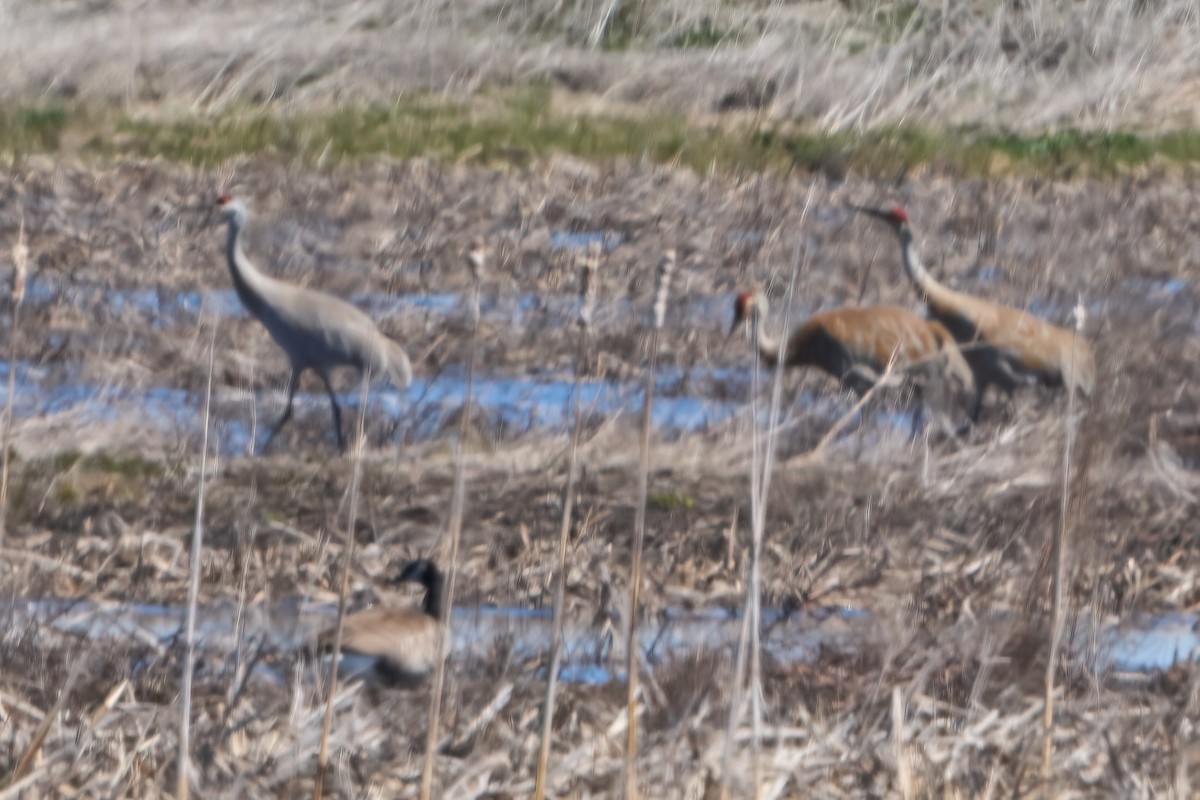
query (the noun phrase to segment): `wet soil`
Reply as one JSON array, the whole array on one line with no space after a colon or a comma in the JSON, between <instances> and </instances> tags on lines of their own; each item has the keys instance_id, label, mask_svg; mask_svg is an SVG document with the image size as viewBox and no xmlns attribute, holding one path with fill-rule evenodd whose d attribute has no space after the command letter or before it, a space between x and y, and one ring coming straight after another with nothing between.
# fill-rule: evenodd
<instances>
[{"instance_id":1,"label":"wet soil","mask_svg":"<svg viewBox=\"0 0 1200 800\"><path fill-rule=\"evenodd\" d=\"M896 185L811 178L706 176L640 165L595 166L562 159L530 172L411 161L299 173L264 159L209 173L156 163L96 165L30 161L0 183L0 241L12 242L23 219L34 275L14 339L21 366L3 566L4 595L175 604L185 601L187 554L195 513L210 345L217 433L207 471L201 599L255 602L297 594L332 601L349 508L350 458L337 453L319 383L310 375L297 417L267 454L246 455L281 406L287 363L263 329L232 302L211 200L229 188L250 200L249 256L273 275L354 299L409 351L420 383L449 387L438 409L380 385L369 398L352 586L356 606L385 595L381 582L412 556L444 559L462 386L472 352L480 380L572 384L577 370L630 400L588 410L571 544L566 610L577 624L621 629L636 502L638 388L644 372L654 267L667 246L681 255L662 340L657 396L708 403L720 411L693 425L658 417L651 454L644 615L743 606L749 533L752 371L746 340L728 335L735 291L762 287L781 317L786 285L797 268L795 317L845 303L895 302L918 309L890 235L845 209L849 202L901 202L910 212L927 265L952 286L1025 308L1062 325L1082 298L1101 373L1071 455L1067 597L1074 612L1102 621L1197 608L1196 358L1200 249L1191 183L1133 176L1113 183L957 182L931 174ZM1040 709L1047 658L1052 536L1062 523L1066 397L1042 388L988 401L982 422L962 439L945 432L961 410L947 402L920 438L909 438L904 393L885 397L816 458L802 458L853 402L822 374L786 376L783 431L767 504L762 601L773 608L855 607L876 621L861 649L763 665L768 737L761 767L783 795L853 796L955 791L1122 793L1136 786L1174 792L1196 780L1197 672L1191 663L1135 677L1072 654L1061 666L1057 756L1042 783ZM64 716L44 745L43 776L78 786L109 780L142 797L172 783L179 650L159 643L86 641L27 624L0 638L5 713L15 722L0 759L7 773L29 742L44 712L80 662ZM565 481L569 389L561 390L555 415L517 422L507 399L477 408L464 443L467 495L457 603L549 608ZM263 652L285 685L239 670L245 655L211 655L196 694L199 783L216 794L309 792L320 709L314 668L293 652ZM473 796L526 796L531 789L544 661L495 641L488 657L454 662L443 728L453 740L437 764L440 780ZM646 666L641 772L649 796L707 796L729 767L738 786L753 775L750 746L723 760L733 649L706 649ZM339 793L412 794L420 767L429 693L349 689L334 734ZM555 718L556 790L574 795L614 793L621 784L623 684L573 684L562 690ZM579 244L604 240L597 314L580 363L577 307ZM478 337L471 337L471 280L461 252L476 237L492 249ZM482 732L465 741L470 721L510 683L513 694ZM146 410L148 396L177 411L168 423ZM337 382L349 405L358 382L348 374ZM96 755L73 761L76 741Z\"/></svg>"}]
</instances>

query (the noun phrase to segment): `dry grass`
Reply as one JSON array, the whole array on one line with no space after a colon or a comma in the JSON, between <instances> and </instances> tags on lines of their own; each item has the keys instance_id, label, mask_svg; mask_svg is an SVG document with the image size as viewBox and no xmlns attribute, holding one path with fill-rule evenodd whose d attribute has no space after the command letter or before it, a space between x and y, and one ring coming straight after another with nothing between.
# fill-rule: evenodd
<instances>
[{"instance_id":1,"label":"dry grass","mask_svg":"<svg viewBox=\"0 0 1200 800\"><path fill-rule=\"evenodd\" d=\"M2 438L0 442L2 466L0 466L0 548L5 537L8 502L13 413L17 364L16 356L20 334L19 311L24 298L28 275L28 251L24 239L24 222L22 217L19 223L16 241L12 248L10 292L10 316L7 390L4 411Z\"/></svg>"},{"instance_id":2,"label":"dry grass","mask_svg":"<svg viewBox=\"0 0 1200 800\"><path fill-rule=\"evenodd\" d=\"M175 796L179 800L187 800L192 782L190 742L192 695L197 644L196 627L203 548L205 489L208 472L209 441L212 420L211 407L215 358L215 328L209 345L208 374L205 391L205 397L195 517L188 562L187 616L183 631L185 649L180 692L180 722Z\"/></svg>"},{"instance_id":3,"label":"dry grass","mask_svg":"<svg viewBox=\"0 0 1200 800\"><path fill-rule=\"evenodd\" d=\"M665 0L631 3L488 0L442 6L425 2L398 7L380 0L312 4L274 3L235 8L225 3L43 3L26 0L5 4L0 49L9 55L0 66L0 101L59 99L118 105L142 111L214 113L261 102L292 110L361 101L389 105L398 94L429 91L460 97L488 87L550 81L579 108L675 108L701 116L731 112L756 119L797 120L829 131L917 121L1035 130L1048 126L1168 129L1195 125L1200 89L1193 67L1200 55L1196 10L1188 0L1133 2L1034 0L1024 3L876 0L754 4Z\"/></svg>"},{"instance_id":4,"label":"dry grass","mask_svg":"<svg viewBox=\"0 0 1200 800\"><path fill-rule=\"evenodd\" d=\"M596 302L596 288L603 251L598 242L591 242L579 256L579 339L573 388L570 441L553 589L551 630L549 634L545 698L543 704L533 798L540 800L545 797L551 749L554 740L553 729L557 688L563 659L563 625L567 574L570 563L570 536L574 520L580 444L582 438L583 422L580 382L585 373L589 334Z\"/></svg>"},{"instance_id":5,"label":"dry grass","mask_svg":"<svg viewBox=\"0 0 1200 800\"><path fill-rule=\"evenodd\" d=\"M483 270L482 260L473 271L474 284L471 295L469 351L458 436L454 444L454 474L447 533L445 568L447 575L442 601L442 613L447 621L452 619L460 566L460 555L466 503L466 476L465 451L472 424L473 394L478 344L480 311L480 280ZM444 639L447 635L445 626L439 626L437 640L438 656L430 697L420 794L421 800L430 800L438 786L435 780L438 734L440 726L447 671L447 650ZM364 383L364 410L367 387Z\"/></svg>"},{"instance_id":6,"label":"dry grass","mask_svg":"<svg viewBox=\"0 0 1200 800\"><path fill-rule=\"evenodd\" d=\"M645 269L668 244L682 247L658 365L681 376L654 399L688 392L744 401L750 379L745 342L726 340L732 289L756 282L779 303L798 241L812 260L796 285L797 315L857 298L915 305L889 240L842 210L842 201L897 200L908 206L930 266L955 285L1064 320L1082 292L1101 363L1100 387L1073 448L1073 546L1067 574L1068 642L1093 623L1200 604L1195 518L1195 330L1200 264L1190 183L1132 177L1115 183L954 182L933 175L898 186L856 180L825 187L801 224L807 177L715 177L625 163L602 168L561 159L532 171L496 171L418 161L303 173L255 160L230 165L256 202L252 239L267 269L338 293L467 291L460 243L477 234L495 243L495 285L485 289L477 359L490 372L572 374L577 350L556 299L572 291L574 258L551 241L555 231L611 231L621 242L607 257L590 339L595 373L620 378L642 375L640 310L654 293ZM763 607L857 606L871 614L860 629L834 615L822 631L854 630L856 647L828 646L810 662L762 661L761 796L1189 794L1200 776L1195 754L1200 679L1193 664L1141 676L1094 669L1072 649L1059 673L1052 772L1041 777L1041 721L1051 619L1049 552L1060 518L1064 396L1027 391L1010 404L989 401L983 424L964 441L932 438L929 455L872 419L825 446L822 460L775 468L766 502L761 570ZM0 187L0 240L11 241L23 213L36 279L56 282L26 295L17 357L56 381L78 377L107 392L166 385L201 397L209 338L196 313L162 314L102 303L108 289L146 289L165 298L182 289L228 286L216 235L193 209L224 176L157 164L84 165L30 161ZM2 594L183 604L201 428L185 420L165 431L138 424L137 408L106 421L64 407L28 417L17 409ZM24 752L39 751L26 774L0 792L160 795L174 783L181 648L135 635L83 642L38 624L13 622L0 634L0 774L12 776ZM332 603L344 547L346 464L332 457L324 406L303 414L270 458L217 454L207 481L200 603L276 604L292 594ZM665 608L727 606L746 596L744 547L727 563L732 518L738 543L748 541L750 430L743 416L696 433L651 437L642 604L646 626ZM193 688L192 751L200 795L311 794L323 706L314 669L292 651L260 650L247 627L240 660L221 650L202 651ZM459 569L460 602L550 606L570 439L565 430L514 431L477 414L462 457L468 486ZM537 760L545 658L500 639L449 663L435 779L448 796L529 796ZM750 794L754 731L739 725L729 769L722 766L733 650L716 648L650 660L643 672L638 782L645 796L703 796L727 779L733 796ZM454 483L454 457L442 434L424 437L370 409L350 597L439 541ZM585 424L563 611L573 628L603 631L628 588L639 434L630 415ZM327 794L416 797L420 782L428 693L374 693L354 684L336 693ZM547 781L549 794L619 793L627 719L624 686L560 686ZM282 387L287 365L250 319L222 316L216 333L214 420L250 419L246 394ZM469 312L380 314L382 326L405 342L422 377L465 362ZM823 412L790 401L805 390L836 394L823 376L788 376L780 456L807 451L851 403L840 396ZM513 299L530 290L540 298L515 315ZM1176 293L1153 281L1183 279Z\"/></svg>"}]
</instances>

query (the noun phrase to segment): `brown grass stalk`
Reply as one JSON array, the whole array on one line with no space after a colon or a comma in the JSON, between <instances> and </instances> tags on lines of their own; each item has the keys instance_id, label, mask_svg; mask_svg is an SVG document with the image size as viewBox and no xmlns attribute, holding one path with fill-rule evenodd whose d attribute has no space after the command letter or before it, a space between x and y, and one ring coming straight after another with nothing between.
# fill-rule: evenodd
<instances>
[{"instance_id":1,"label":"brown grass stalk","mask_svg":"<svg viewBox=\"0 0 1200 800\"><path fill-rule=\"evenodd\" d=\"M1064 443L1060 523L1056 530L1053 542L1053 554L1052 605L1049 650L1045 674L1044 727L1044 740L1042 766L1043 780L1049 780L1053 750L1055 678L1065 619L1065 592L1070 526L1070 495L1071 463L1076 424L1075 417L1076 400L1075 381L1069 381L1067 410L1064 421L1065 435ZM1086 313L1081 300L1074 309L1074 333L1072 352L1072 371L1073 375L1077 340L1083 329Z\"/></svg>"},{"instance_id":2,"label":"brown grass stalk","mask_svg":"<svg viewBox=\"0 0 1200 800\"><path fill-rule=\"evenodd\" d=\"M82 673L88 659L82 655L70 660L72 666L53 706L45 713L28 746L22 755L8 780L9 787L19 783L21 779L30 769L54 721L58 719L75 684Z\"/></svg>"},{"instance_id":3,"label":"brown grass stalk","mask_svg":"<svg viewBox=\"0 0 1200 800\"><path fill-rule=\"evenodd\" d=\"M777 421L782 403L783 369L775 370L766 441L760 452L757 412L758 405L760 361L757 326L754 326L751 402L751 537L750 556L747 567L746 606L735 665L734 683L724 746L720 797L729 798L733 749L741 714L743 678L749 661L749 690L751 705L754 797L758 795L762 774L760 756L762 737L761 646L761 588L760 559L765 530L765 516L778 430ZM784 302L783 331L790 331L796 285L800 272L800 253L797 245ZM811 187L799 219L801 224L807 218L815 190ZM787 334L781 336L778 364L785 364Z\"/></svg>"},{"instance_id":4,"label":"brown grass stalk","mask_svg":"<svg viewBox=\"0 0 1200 800\"><path fill-rule=\"evenodd\" d=\"M839 417L813 448L788 460L786 466L794 466L813 462L822 458L828 445L837 438L875 396L884 388L892 387L898 352L894 351L884 371L866 392L858 398L852 407Z\"/></svg>"},{"instance_id":5,"label":"brown grass stalk","mask_svg":"<svg viewBox=\"0 0 1200 800\"><path fill-rule=\"evenodd\" d=\"M478 346L481 282L483 275L482 257L477 261L468 256L474 275L471 312L473 324L469 346L465 392L458 439L454 451L454 476L449 523L449 550L445 569L447 576L444 601L444 618L447 622L439 628L437 650L439 654L431 694L420 795L421 800L430 800L433 796L440 718L446 671L446 656L444 641L451 623L465 505L465 441L471 430L473 384Z\"/></svg>"},{"instance_id":6,"label":"brown grass stalk","mask_svg":"<svg viewBox=\"0 0 1200 800\"><path fill-rule=\"evenodd\" d=\"M204 426L195 518L190 553L187 612L184 635L185 649L181 690L181 703L176 784L176 799L185 800L189 796L191 767L190 758L190 733L193 677L194 672L196 619L203 544L204 516L208 450L211 425L211 408L217 327L214 323L211 337L204 414Z\"/></svg>"},{"instance_id":7,"label":"brown grass stalk","mask_svg":"<svg viewBox=\"0 0 1200 800\"><path fill-rule=\"evenodd\" d=\"M350 498L345 541L339 579L338 610L329 670L328 688L319 746L317 770L314 782L314 800L321 800L329 761L329 742L334 714L338 682L338 662L340 657L349 588L349 580L354 558L356 525L363 456L365 448L365 420L370 380L370 370L363 370L356 432L352 454L352 470L349 491Z\"/></svg>"},{"instance_id":8,"label":"brown grass stalk","mask_svg":"<svg viewBox=\"0 0 1200 800\"><path fill-rule=\"evenodd\" d=\"M903 688L897 685L892 688L891 709L892 743L896 762L897 776L896 780L901 797L906 800L916 797L912 765L905 746L905 722L906 710Z\"/></svg>"},{"instance_id":9,"label":"brown grass stalk","mask_svg":"<svg viewBox=\"0 0 1200 800\"><path fill-rule=\"evenodd\" d=\"M547 780L558 672L561 661L561 634L565 601L565 583L578 469L578 455L582 426L580 382L586 369L587 345L595 299L600 253L599 244L593 243L582 258L580 293L582 302L579 319L579 334L573 394L573 424L568 459L567 478L557 551L557 570L555 576L548 674L543 706L538 759L535 775L534 796L536 800L544 800L547 788Z\"/></svg>"},{"instance_id":10,"label":"brown grass stalk","mask_svg":"<svg viewBox=\"0 0 1200 800\"><path fill-rule=\"evenodd\" d=\"M761 741L761 702L760 581L760 559L765 521L765 510L782 392L783 370L776 370L770 407L767 440L764 448L758 434L758 398L760 391L760 359L756 327L751 347L753 354L751 393L751 531L750 554L747 565L746 600L736 659L733 690L726 732L722 774L721 798L729 797L734 742L740 722L746 672L749 661L749 691L752 709L754 770L753 780L756 787L760 784L759 748ZM783 320L784 330L789 330L794 294L793 289L797 276L797 260L794 264L787 292ZM779 362L783 363L786 356L786 335L781 340Z\"/></svg>"},{"instance_id":11,"label":"brown grass stalk","mask_svg":"<svg viewBox=\"0 0 1200 800\"><path fill-rule=\"evenodd\" d=\"M648 495L649 450L652 408L660 334L663 326L671 276L675 268L675 252L668 249L660 263L657 274L657 283L649 345L649 359L646 372L639 441L638 494L636 504L633 544L631 558L626 647L626 666L627 686L626 713L627 719L625 753L625 798L638 797L637 772L638 727L637 714L639 651L637 641L637 628L643 568L643 556Z\"/></svg>"}]
</instances>

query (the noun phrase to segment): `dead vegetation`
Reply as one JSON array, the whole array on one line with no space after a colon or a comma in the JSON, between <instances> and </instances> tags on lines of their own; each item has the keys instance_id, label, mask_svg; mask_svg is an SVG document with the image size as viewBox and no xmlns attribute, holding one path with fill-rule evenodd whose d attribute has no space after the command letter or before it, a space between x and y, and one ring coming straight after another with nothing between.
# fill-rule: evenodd
<instances>
[{"instance_id":1,"label":"dead vegetation","mask_svg":"<svg viewBox=\"0 0 1200 800\"><path fill-rule=\"evenodd\" d=\"M259 160L230 165L257 208L251 232L265 270L342 294L465 293L471 284L460 251L475 236L494 248L476 352L480 372L523 374L534 368L571 378L577 344L574 253L558 245L557 232L611 232L619 243L603 256L587 360L597 376L639 377L658 254L674 246L680 257L661 339L660 369L681 375L671 392L748 399L747 345L726 339L733 289L755 284L781 299L798 246L806 262L796 287L799 313L859 299L915 305L889 240L845 211L845 201L896 200L910 209L929 266L947 282L1063 321L1081 294L1100 361L1098 387L1074 447L1066 591L1068 640L1094 622L1198 606L1196 516L1194 330L1200 262L1191 183L1133 178L1113 183L955 182L932 175L897 187L858 180L816 186L807 218L799 222L813 178L716 177L635 165L593 167L562 161L522 173L412 161L300 174ZM777 465L770 483L760 568L765 608L852 606L870 614L873 632L855 648L828 647L811 662L763 661L763 737L757 764L764 796L1190 795L1196 782L1200 675L1191 663L1144 675L1101 669L1076 648L1061 655L1051 775L1041 777L1043 684L1049 650L1051 541L1060 519L1064 398L1031 390L1009 405L990 399L982 425L963 441L936 435L914 443L873 416L831 444L820 460ZM6 175L0 206L0 241L14 241L23 217L31 267L15 352L47 385L81 379L103 387L164 386L200 398L215 324L214 421L273 415L272 403L242 394L283 387L286 363L250 318L175 305L178 292L228 287L218 231L202 225L224 176L157 164L81 165L29 162ZM58 597L176 605L185 602L201 428L181 423L165 433L137 418L86 419L75 406L28 417L17 402L1 583L5 598ZM0 797L77 792L155 797L174 783L181 645L141 637L83 640L32 624L7 624L0 639L0 773L11 776ZM308 412L268 458L221 452L209 462L200 599L243 607L302 594L327 603L335 597L347 514L349 465L324 438L326 408ZM649 626L665 608L741 605L750 530L749 428L740 416L695 432L654 432L647 491L642 618ZM551 607L568 459L568 428L514 431L472 414L463 449L466 495L456 603ZM193 691L192 749L199 795L311 794L324 705L315 668L293 652L259 651L248 642L240 652L200 651ZM445 796L528 797L538 756L545 659L500 640L449 667L435 777ZM456 421L425 437L372 408L358 497L351 599L360 602L406 558L445 555ZM638 775L645 796L706 797L720 788L734 654L728 649L683 654L643 665ZM595 417L584 425L563 612L582 625L620 625L638 496L636 419ZM386 693L349 685L336 698L327 793L417 796L429 692ZM557 690L547 794L616 794L622 784L625 686L565 683ZM467 305L455 302L444 311L405 307L375 315L413 354L419 377L466 363ZM839 396L824 413L791 398L809 390L836 397L832 380L811 374L787 380L782 458L811 447L850 401ZM738 729L728 777L732 796L746 796L755 769L749 724ZM153 306L111 302L117 289L158 298ZM620 646L606 654L611 669L625 663Z\"/></svg>"},{"instance_id":2,"label":"dead vegetation","mask_svg":"<svg viewBox=\"0 0 1200 800\"><path fill-rule=\"evenodd\" d=\"M261 102L285 111L349 103L389 105L399 96L423 92L460 98L493 88L544 82L562 90L567 105L592 109L673 109L711 119L717 114L802 123L824 130L851 130L915 122L1040 131L1047 126L1167 130L1195 125L1199 85L1192 67L1200 54L1196 10L1188 0L1072 1L810 0L786 3L635 1L476 0L470 3L278 2L239 7L220 1L152 3L10 0L0 12L0 102L40 100L110 104L171 119L182 113L219 114Z\"/></svg>"}]
</instances>

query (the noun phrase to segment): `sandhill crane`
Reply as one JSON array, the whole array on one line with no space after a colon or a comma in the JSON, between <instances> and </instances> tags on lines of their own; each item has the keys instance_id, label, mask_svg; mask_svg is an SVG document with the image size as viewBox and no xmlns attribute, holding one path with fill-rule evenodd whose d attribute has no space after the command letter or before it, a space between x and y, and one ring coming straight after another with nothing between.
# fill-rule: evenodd
<instances>
[{"instance_id":1,"label":"sandhill crane","mask_svg":"<svg viewBox=\"0 0 1200 800\"><path fill-rule=\"evenodd\" d=\"M841 381L843 385L861 396L877 383L889 363L894 363L898 373L913 378L922 377L943 383L958 383L962 391L971 392L974 387L973 375L949 332L937 322L923 319L900 306L879 305L866 307L842 307L813 314L788 336L784 366L814 366ZM766 333L764 321L768 311L766 298L756 293L742 291L736 299L731 335L744 320L749 322L761 358L773 367L779 363L780 342ZM919 402L913 418L913 436L923 427L923 402ZM923 394L918 381L915 385L918 398Z\"/></svg>"},{"instance_id":2,"label":"sandhill crane","mask_svg":"<svg viewBox=\"0 0 1200 800\"><path fill-rule=\"evenodd\" d=\"M939 378L949 378L959 383L965 392L974 389L973 375L949 331L936 321L926 320L899 306L877 305L866 307L842 307L813 314L788 337L784 366L814 366L836 378L860 395L873 386L894 356L898 371L913 373L925 368ZM752 292L742 292L736 297L732 333L742 322L750 322L761 358L772 367L779 362L780 342L766 333L764 320L768 312L766 297Z\"/></svg>"},{"instance_id":3,"label":"sandhill crane","mask_svg":"<svg viewBox=\"0 0 1200 800\"><path fill-rule=\"evenodd\" d=\"M986 388L993 384L1010 394L1018 387L1037 382L1071 386L1085 396L1090 396L1094 386L1095 365L1093 352L1087 340L1073 331L1050 324L1026 312L951 289L938 282L920 263L906 212L900 207L889 209L854 206L855 210L882 220L897 234L901 245L904 270L925 301L931 316L945 325L962 347L962 351L975 375L975 394L970 411L971 420L977 420Z\"/></svg>"},{"instance_id":4,"label":"sandhill crane","mask_svg":"<svg viewBox=\"0 0 1200 800\"><path fill-rule=\"evenodd\" d=\"M426 590L421 608L392 608L377 606L347 616L344 622L340 660L338 666L339 676L347 679L357 678L395 688L412 688L421 684L432 672L437 665L439 629L443 623L444 577L436 565L428 559L421 559L409 563L392 581L397 583L408 581L420 583ZM327 652L332 646L335 631L326 629L318 638L318 652Z\"/></svg>"},{"instance_id":5,"label":"sandhill crane","mask_svg":"<svg viewBox=\"0 0 1200 800\"><path fill-rule=\"evenodd\" d=\"M487 251L485 244L481 239L476 238L472 240L464 255L471 273L473 281L477 287L486 279L487 275L486 265Z\"/></svg>"},{"instance_id":6,"label":"sandhill crane","mask_svg":"<svg viewBox=\"0 0 1200 800\"><path fill-rule=\"evenodd\" d=\"M248 215L244 203L225 194L218 199L219 218L228 222L227 259L236 293L247 310L266 327L270 335L288 356L291 368L286 409L272 429L263 447L267 447L291 416L295 395L304 369L313 369L322 379L331 403L334 427L339 447L344 450L346 443L343 435L340 408L329 378L330 370L340 366L351 366L368 370L372 376L384 376L401 391L411 383L412 371L410 360L400 345L383 334L366 314L347 302L329 295L283 282L259 271L244 253L241 236Z\"/></svg>"}]
</instances>

